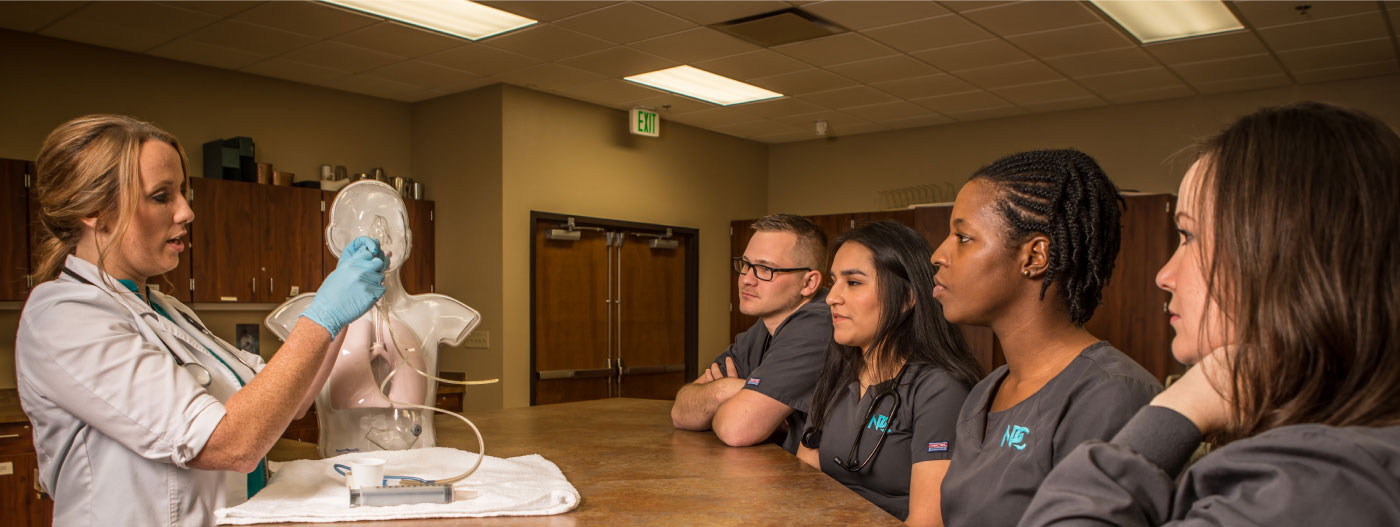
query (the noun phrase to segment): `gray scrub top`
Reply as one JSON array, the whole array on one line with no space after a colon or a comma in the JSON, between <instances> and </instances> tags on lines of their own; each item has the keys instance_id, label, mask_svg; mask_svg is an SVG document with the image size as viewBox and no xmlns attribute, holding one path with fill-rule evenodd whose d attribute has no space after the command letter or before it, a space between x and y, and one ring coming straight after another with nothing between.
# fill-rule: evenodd
<instances>
[{"instance_id":1,"label":"gray scrub top","mask_svg":"<svg viewBox=\"0 0 1400 527\"><path fill-rule=\"evenodd\" d=\"M820 289L814 297L791 314L779 325L771 336L762 320L738 336L733 344L713 361L724 370L726 358L733 358L738 376L746 379L744 389L759 392L795 410L786 418L787 434L780 446L795 454L805 422L814 387L824 364L825 354L832 337L832 320L829 307L825 301L828 290Z\"/></svg>"},{"instance_id":2,"label":"gray scrub top","mask_svg":"<svg viewBox=\"0 0 1400 527\"><path fill-rule=\"evenodd\" d=\"M823 428L818 451L821 467L825 473L901 520L907 518L912 465L923 461L951 459L957 415L970 390L942 369L926 364L910 364L893 393L899 395L900 405L891 415L895 397L880 395L889 391L894 379L869 387L863 397L859 393L859 382L853 382L839 395ZM851 448L858 434L861 442L854 461L857 466L870 455L885 429L890 430L874 459L858 472L852 472L833 461L836 456L847 462ZM879 405L868 422L865 417L878 397Z\"/></svg>"},{"instance_id":3,"label":"gray scrub top","mask_svg":"<svg viewBox=\"0 0 1400 527\"><path fill-rule=\"evenodd\" d=\"M956 438L958 445L942 488L942 511L945 524L951 527L1015 526L1049 471L1075 447L1086 440L1108 440L1142 407L1162 390L1161 384L1137 363L1104 341L1091 345L1032 396L1001 412L987 411L1009 369L1004 364L975 386L959 413Z\"/></svg>"},{"instance_id":4,"label":"gray scrub top","mask_svg":"<svg viewBox=\"0 0 1400 527\"><path fill-rule=\"evenodd\" d=\"M1022 526L1066 525L1177 526L1254 525L1285 527L1400 525L1400 427L1338 427L1313 424L1285 426L1229 444L1205 456L1177 478L1201 438L1199 430L1187 418L1168 408L1145 406L1109 443L1090 441L1073 450L1047 478L1022 519Z\"/></svg>"}]
</instances>

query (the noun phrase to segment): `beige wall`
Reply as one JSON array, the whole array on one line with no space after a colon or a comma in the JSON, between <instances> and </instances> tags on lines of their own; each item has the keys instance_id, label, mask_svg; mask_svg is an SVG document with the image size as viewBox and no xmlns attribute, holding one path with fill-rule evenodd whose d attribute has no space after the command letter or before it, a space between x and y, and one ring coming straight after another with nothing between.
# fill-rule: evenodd
<instances>
[{"instance_id":1,"label":"beige wall","mask_svg":"<svg viewBox=\"0 0 1400 527\"><path fill-rule=\"evenodd\" d=\"M129 114L153 122L179 137L190 156L191 175L201 175L201 144L212 139L244 135L254 138L260 159L297 174L299 179L315 179L320 163L343 164L356 172L380 165L391 175L411 175L411 110L408 104L211 68L0 29L0 68L12 73L0 89L0 158L33 159L47 132L72 117L97 112ZM13 346L19 311L0 307L0 388L14 388ZM232 341L236 323L261 323L265 311L201 311L212 332ZM264 356L269 356L279 343L265 328L260 336Z\"/></svg>"},{"instance_id":2,"label":"beige wall","mask_svg":"<svg viewBox=\"0 0 1400 527\"><path fill-rule=\"evenodd\" d=\"M1074 147L1093 155L1122 189L1174 193L1191 159L1175 154L1202 137L1210 135L1233 118L1264 106L1311 99L1356 106L1400 129L1400 76L1392 76L1188 98L878 133L778 145L770 148L768 178L768 211L816 214L878 210L878 190L946 182L958 188L974 170L1004 155L1023 150Z\"/></svg>"},{"instance_id":3,"label":"beige wall","mask_svg":"<svg viewBox=\"0 0 1400 527\"><path fill-rule=\"evenodd\" d=\"M708 362L728 345L728 292L733 283L727 262L729 220L761 215L767 200L763 186L767 154L765 145L665 121L658 139L626 134L626 112L508 86L504 90L502 232L504 335L505 406L523 406L529 403L529 258L531 229L528 216L531 210L698 228L700 233L699 280L699 362Z\"/></svg>"},{"instance_id":4,"label":"beige wall","mask_svg":"<svg viewBox=\"0 0 1400 527\"><path fill-rule=\"evenodd\" d=\"M501 86L494 86L465 93L443 97L413 105L412 161L417 177L424 180L428 198L435 200L436 290L472 306L483 316L476 332L488 332L490 349L439 348L440 370L465 371L470 379L502 378L502 336L503 332L501 273L502 119ZM502 407L502 392L514 379L504 379L502 383L467 388L464 404L467 409L494 409Z\"/></svg>"}]
</instances>

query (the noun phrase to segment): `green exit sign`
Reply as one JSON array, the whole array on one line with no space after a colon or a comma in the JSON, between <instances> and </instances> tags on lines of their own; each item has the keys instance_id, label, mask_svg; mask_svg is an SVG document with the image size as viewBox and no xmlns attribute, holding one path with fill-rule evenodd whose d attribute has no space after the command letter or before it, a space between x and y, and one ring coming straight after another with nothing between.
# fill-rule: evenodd
<instances>
[{"instance_id":1,"label":"green exit sign","mask_svg":"<svg viewBox=\"0 0 1400 527\"><path fill-rule=\"evenodd\" d=\"M657 112L651 110L640 108L635 108L631 110L629 118L629 132L636 135L640 135L652 137L658 137L660 120Z\"/></svg>"}]
</instances>

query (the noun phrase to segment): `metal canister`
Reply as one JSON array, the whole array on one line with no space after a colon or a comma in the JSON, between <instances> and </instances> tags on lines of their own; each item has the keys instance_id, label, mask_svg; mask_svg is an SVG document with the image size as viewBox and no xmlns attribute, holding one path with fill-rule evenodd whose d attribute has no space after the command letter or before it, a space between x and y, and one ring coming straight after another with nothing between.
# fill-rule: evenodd
<instances>
[{"instance_id":1,"label":"metal canister","mask_svg":"<svg viewBox=\"0 0 1400 527\"><path fill-rule=\"evenodd\" d=\"M334 180L341 180L346 179L350 176L346 167L342 165L336 165L334 168Z\"/></svg>"},{"instance_id":2,"label":"metal canister","mask_svg":"<svg viewBox=\"0 0 1400 527\"><path fill-rule=\"evenodd\" d=\"M423 182L414 180L411 184L411 195L412 199L419 200L423 199L424 191L424 187Z\"/></svg>"},{"instance_id":3,"label":"metal canister","mask_svg":"<svg viewBox=\"0 0 1400 527\"><path fill-rule=\"evenodd\" d=\"M409 189L407 187L408 180L401 176L394 176L391 184L400 197L407 197Z\"/></svg>"}]
</instances>

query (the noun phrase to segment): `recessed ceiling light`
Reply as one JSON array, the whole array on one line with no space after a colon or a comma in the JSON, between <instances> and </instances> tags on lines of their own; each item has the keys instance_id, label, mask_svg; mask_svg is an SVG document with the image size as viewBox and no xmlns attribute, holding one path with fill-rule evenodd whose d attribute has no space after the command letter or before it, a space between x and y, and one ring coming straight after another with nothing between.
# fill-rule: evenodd
<instances>
[{"instance_id":1,"label":"recessed ceiling light","mask_svg":"<svg viewBox=\"0 0 1400 527\"><path fill-rule=\"evenodd\" d=\"M426 29L474 41L531 25L538 21L466 0L320 0L353 10L387 18Z\"/></svg>"},{"instance_id":2,"label":"recessed ceiling light","mask_svg":"<svg viewBox=\"0 0 1400 527\"><path fill-rule=\"evenodd\" d=\"M1220 0L1201 1L1197 0L1170 1L1122 0L1091 0L1099 9L1112 18L1141 42L1148 43L1239 30L1245 27Z\"/></svg>"},{"instance_id":3,"label":"recessed ceiling light","mask_svg":"<svg viewBox=\"0 0 1400 527\"><path fill-rule=\"evenodd\" d=\"M771 91L689 66L678 66L670 68L626 77L625 80L713 103L719 105L726 106L782 97L782 94Z\"/></svg>"}]
</instances>

